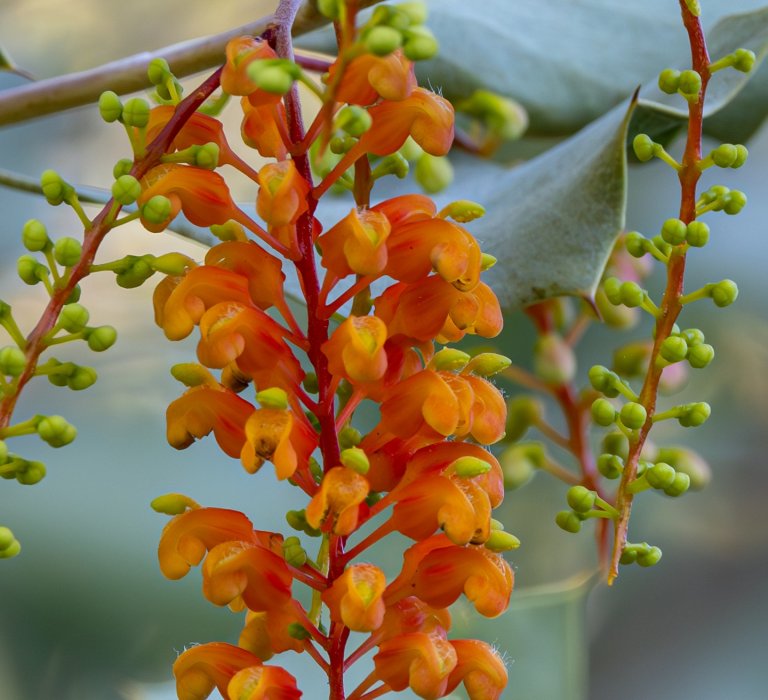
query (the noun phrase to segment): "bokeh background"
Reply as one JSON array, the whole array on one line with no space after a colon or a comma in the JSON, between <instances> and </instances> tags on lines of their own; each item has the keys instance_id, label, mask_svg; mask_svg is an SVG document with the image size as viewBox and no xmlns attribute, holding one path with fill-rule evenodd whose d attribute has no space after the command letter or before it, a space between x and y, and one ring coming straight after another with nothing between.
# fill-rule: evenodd
<instances>
[{"instance_id":1,"label":"bokeh background","mask_svg":"<svg viewBox=\"0 0 768 700\"><path fill-rule=\"evenodd\" d=\"M565 488L543 475L508 497L500 517L525 545L511 557L518 585L509 614L473 627L463 609L456 610L457 625L500 645L509 660L510 687L505 697L520 700L605 700L763 698L768 684L768 601L765 582L768 578L768 465L766 461L768 320L765 310L768 203L768 131L762 129L750 144L750 161L740 170L728 173L727 185L745 190L751 201L741 216L713 219L713 243L692 255L688 287L729 277L738 281L741 292L737 305L725 311L701 302L686 312L685 326L700 326L719 353L712 369L691 379L685 400L709 400L716 410L708 424L694 433L664 426L655 439L696 445L713 467L714 479L708 490L675 501L651 496L640 499L633 515L632 535L663 547L663 563L651 570L627 567L611 591L595 580L591 537L566 535L553 524L554 513L562 507ZM206 440L180 454L164 444L164 407L181 392L167 367L193 357L193 343L169 344L151 320L151 282L138 290L119 290L109 275L96 275L85 283L83 297L95 323L113 323L121 332L117 346L103 356L89 356L101 377L95 388L81 394L32 383L17 414L62 413L80 428L73 446L54 452L36 440L13 442L13 449L48 463L48 477L33 489L10 482L0 484L0 519L24 542L23 556L0 564L0 699L161 700L173 697L169 666L185 645L212 640L234 640L240 619L203 601L196 574L180 582L165 581L158 572L154 552L165 517L153 513L147 505L157 494L179 490L206 504L243 509L259 528L274 529L287 508L301 507L288 485L275 485L266 473L251 477ZM199 0L132 1L76 0L0 0L0 45L25 69L43 78L249 22L273 3L236 0L216 4ZM58 169L70 182L107 185L114 161L129 154L121 129L102 123L93 107L0 129L0 166L35 177L46 168ZM49 208L39 197L0 188L0 285L19 318L32 322L44 301L41 289L24 287L14 275L22 224L31 217L44 219L53 235L77 235L77 223L70 210ZM676 179L662 164L631 168L628 227L652 233L677 209ZM106 261L126 254L180 250L199 258L203 248L174 236L149 234L127 225L110 236L101 256ZM583 371L594 362L609 363L613 348L631 337L597 328L583 342ZM522 314L510 316L502 350L525 365L534 338ZM17 76L0 75L0 90L22 83ZM59 356L84 361L82 349L65 349ZM303 675L312 671L300 662L291 668ZM304 697L324 697L319 685ZM241 199L254 196L243 184ZM393 565L399 555L383 551Z\"/></svg>"}]
</instances>

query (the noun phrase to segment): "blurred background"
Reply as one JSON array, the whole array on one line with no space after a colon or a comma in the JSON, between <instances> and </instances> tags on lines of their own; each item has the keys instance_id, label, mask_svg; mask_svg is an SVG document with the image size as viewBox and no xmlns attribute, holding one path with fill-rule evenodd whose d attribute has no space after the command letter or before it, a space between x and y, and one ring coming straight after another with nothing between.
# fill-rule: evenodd
<instances>
[{"instance_id":1,"label":"blurred background","mask_svg":"<svg viewBox=\"0 0 768 700\"><path fill-rule=\"evenodd\" d=\"M632 537L662 546L665 558L655 569L625 568L612 590L595 581L592 537L567 535L554 525L554 514L563 507L565 487L543 474L507 498L499 517L525 544L509 558L516 570L517 586L510 612L500 619L475 624L460 606L455 615L458 632L477 634L503 648L509 662L510 686L504 697L519 700L605 700L763 698L767 686L768 572L768 470L766 465L768 320L765 309L768 133L764 128L752 141L747 165L728 174L728 186L745 190L751 201L741 216L713 219L713 242L693 254L687 288L728 277L739 282L740 300L726 312L704 302L687 309L684 325L701 327L719 354L710 371L693 376L683 398L713 403L713 418L695 433L666 425L654 439L692 445L708 459L715 475L709 489L675 500L651 496L639 500L633 514ZM258 528L275 529L288 508L302 507L289 485L275 485L267 472L251 477L206 440L179 454L165 443L164 409L182 391L167 372L170 365L193 358L194 342L169 344L151 321L152 280L139 290L119 290L111 275L93 275L83 286L83 299L95 323L116 325L121 335L115 348L101 356L68 347L57 356L93 364L101 376L95 388L79 394L32 382L17 412L20 418L32 413L63 414L78 427L79 437L71 447L53 452L38 440L14 441L11 449L46 462L49 476L33 489L10 482L0 484L0 523L11 527L25 548L21 557L0 563L0 696L5 700L163 700L174 697L169 667L185 645L214 640L235 641L241 618L209 605L200 594L197 573L175 583L161 578L154 551L165 518L150 511L149 500L162 493L180 490L204 504L242 509ZM252 21L273 3L238 0L215 4L198 0L107 2L100 0L1 0L0 44L18 64L39 78L64 73ZM102 123L94 107L0 129L0 166L37 178L45 168L55 168L69 181L103 186L110 182L113 163L130 152L119 127ZM22 224L29 218L42 218L53 236L80 234L72 211L48 207L40 197L0 188L0 281L4 298L30 326L44 303L42 289L25 287L15 275ZM678 209L677 181L663 164L631 167L627 227L651 234ZM106 261L127 254L179 250L200 259L203 248L172 235L153 235L129 224L110 235L99 257ZM613 349L630 337L597 327L584 340L582 373L594 362L609 364ZM502 350L525 365L535 338L521 313L510 317ZM19 77L0 73L0 90L23 83ZM287 667L305 678L312 670L293 657ZM394 565L400 553L380 552ZM238 197L251 200L253 192L244 186ZM237 114L227 119L237 131ZM632 333L647 336L647 326ZM305 692L309 700L324 694Z\"/></svg>"}]
</instances>

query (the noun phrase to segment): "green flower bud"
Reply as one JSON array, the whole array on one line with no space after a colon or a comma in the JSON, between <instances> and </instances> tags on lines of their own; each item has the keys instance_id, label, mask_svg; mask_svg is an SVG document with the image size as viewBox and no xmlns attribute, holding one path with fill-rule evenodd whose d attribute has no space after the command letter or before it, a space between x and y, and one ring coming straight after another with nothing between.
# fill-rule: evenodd
<instances>
[{"instance_id":1,"label":"green flower bud","mask_svg":"<svg viewBox=\"0 0 768 700\"><path fill-rule=\"evenodd\" d=\"M290 527L298 531L303 531L307 526L306 516L304 510L288 510L286 513L286 521Z\"/></svg>"},{"instance_id":2,"label":"green flower bud","mask_svg":"<svg viewBox=\"0 0 768 700\"><path fill-rule=\"evenodd\" d=\"M616 479L620 477L623 471L624 465L622 458L615 454L602 453L598 458L597 463L597 468L601 475L608 479Z\"/></svg>"},{"instance_id":3,"label":"green flower bud","mask_svg":"<svg viewBox=\"0 0 768 700\"><path fill-rule=\"evenodd\" d=\"M731 167L736 161L738 156L738 152L735 145L725 143L727 144L721 144L710 153L712 160L718 167L725 168Z\"/></svg>"},{"instance_id":4,"label":"green flower bud","mask_svg":"<svg viewBox=\"0 0 768 700\"><path fill-rule=\"evenodd\" d=\"M481 253L481 271L485 271L491 268L498 262L497 258L491 255L486 253Z\"/></svg>"},{"instance_id":5,"label":"green flower bud","mask_svg":"<svg viewBox=\"0 0 768 700\"><path fill-rule=\"evenodd\" d=\"M636 561L640 566L647 567L653 566L661 560L662 552L659 547L654 546L637 553Z\"/></svg>"},{"instance_id":6,"label":"green flower bud","mask_svg":"<svg viewBox=\"0 0 768 700\"><path fill-rule=\"evenodd\" d=\"M661 90L667 94L675 94L679 88L680 76L680 71L672 69L665 69L660 74L658 80L658 85Z\"/></svg>"},{"instance_id":7,"label":"green flower bud","mask_svg":"<svg viewBox=\"0 0 768 700\"><path fill-rule=\"evenodd\" d=\"M690 328L679 332L679 335L685 339L689 347L701 344L706 340L704 334L699 328Z\"/></svg>"},{"instance_id":8,"label":"green flower bud","mask_svg":"<svg viewBox=\"0 0 768 700\"><path fill-rule=\"evenodd\" d=\"M699 221L694 221L687 225L685 239L688 244L693 247L703 247L708 242L710 230L707 224Z\"/></svg>"},{"instance_id":9,"label":"green flower bud","mask_svg":"<svg viewBox=\"0 0 768 700\"><path fill-rule=\"evenodd\" d=\"M398 12L406 15L411 25L420 25L425 23L428 17L428 9L424 2L405 2L403 3L398 3L395 7Z\"/></svg>"},{"instance_id":10,"label":"green flower bud","mask_svg":"<svg viewBox=\"0 0 768 700\"><path fill-rule=\"evenodd\" d=\"M733 68L741 72L747 73L751 71L755 64L756 60L755 53L750 50L741 48L736 50L732 54L733 58L733 62L732 64Z\"/></svg>"},{"instance_id":11,"label":"green flower bud","mask_svg":"<svg viewBox=\"0 0 768 700\"><path fill-rule=\"evenodd\" d=\"M432 194L440 192L450 185L454 177L454 171L449 159L444 156L434 156L425 152L418 160L415 165L414 172L414 177L416 181L426 193Z\"/></svg>"},{"instance_id":12,"label":"green flower bud","mask_svg":"<svg viewBox=\"0 0 768 700\"><path fill-rule=\"evenodd\" d=\"M4 559L16 557L21 552L21 546L19 542L15 537L10 529L6 527L0 527L0 558Z\"/></svg>"},{"instance_id":13,"label":"green flower bud","mask_svg":"<svg viewBox=\"0 0 768 700\"><path fill-rule=\"evenodd\" d=\"M201 146L195 151L193 165L203 169L212 170L216 169L219 165L220 149L216 143L210 142Z\"/></svg>"},{"instance_id":14,"label":"green flower bud","mask_svg":"<svg viewBox=\"0 0 768 700\"><path fill-rule=\"evenodd\" d=\"M699 402L686 405L685 411L678 419L679 424L683 427L697 427L703 424L709 417L711 413L711 408L709 404L705 402Z\"/></svg>"},{"instance_id":15,"label":"green flower bud","mask_svg":"<svg viewBox=\"0 0 768 700\"><path fill-rule=\"evenodd\" d=\"M292 536L285 539L282 546L284 559L290 565L299 568L306 564L308 557L306 552L302 546L298 537Z\"/></svg>"},{"instance_id":16,"label":"green flower bud","mask_svg":"<svg viewBox=\"0 0 768 700\"><path fill-rule=\"evenodd\" d=\"M702 82L700 74L693 70L685 70L680 73L679 80L679 84L678 88L680 93L687 99L693 100L697 99L701 90Z\"/></svg>"},{"instance_id":17,"label":"green flower bud","mask_svg":"<svg viewBox=\"0 0 768 700\"><path fill-rule=\"evenodd\" d=\"M543 418L544 412L544 407L541 401L532 396L524 395L520 395L510 399L507 403L507 418L505 439L513 442L518 440L523 437L530 427L536 424Z\"/></svg>"},{"instance_id":18,"label":"green flower bud","mask_svg":"<svg viewBox=\"0 0 768 700\"><path fill-rule=\"evenodd\" d=\"M339 433L339 445L342 450L353 447L356 447L362 440L362 435L359 430L351 426L345 426Z\"/></svg>"},{"instance_id":19,"label":"green flower bud","mask_svg":"<svg viewBox=\"0 0 768 700\"><path fill-rule=\"evenodd\" d=\"M367 51L377 56L386 56L401 47L403 40L402 33L391 27L385 26L377 26L369 30L365 37L364 44Z\"/></svg>"},{"instance_id":20,"label":"green flower bud","mask_svg":"<svg viewBox=\"0 0 768 700\"><path fill-rule=\"evenodd\" d=\"M430 362L430 367L438 371L444 371L453 372L462 371L471 360L471 356L466 352L453 348L443 348L435 354Z\"/></svg>"},{"instance_id":21,"label":"green flower bud","mask_svg":"<svg viewBox=\"0 0 768 700\"><path fill-rule=\"evenodd\" d=\"M150 107L148 102L141 98L132 98L125 103L122 114L122 120L126 125L141 128L146 127L149 121Z\"/></svg>"},{"instance_id":22,"label":"green flower bud","mask_svg":"<svg viewBox=\"0 0 768 700\"><path fill-rule=\"evenodd\" d=\"M417 61L428 60L434 57L439 51L439 45L437 40L430 30L425 27L410 28L405 32L404 39L403 53L410 61Z\"/></svg>"},{"instance_id":23,"label":"green flower bud","mask_svg":"<svg viewBox=\"0 0 768 700\"><path fill-rule=\"evenodd\" d=\"M736 190L731 190L726 197L723 207L724 212L729 215L735 215L739 213L746 204L747 200L746 196L743 192Z\"/></svg>"},{"instance_id":24,"label":"green flower bud","mask_svg":"<svg viewBox=\"0 0 768 700\"><path fill-rule=\"evenodd\" d=\"M38 284L43 277L47 276L48 270L32 256L27 255L23 255L18 258L17 265L17 272L20 278L25 284L32 285Z\"/></svg>"},{"instance_id":25,"label":"green flower bud","mask_svg":"<svg viewBox=\"0 0 768 700\"><path fill-rule=\"evenodd\" d=\"M708 366L714 358L715 354L713 346L703 343L698 345L691 347L688 353L687 359L691 367L698 369Z\"/></svg>"},{"instance_id":26,"label":"green flower bud","mask_svg":"<svg viewBox=\"0 0 768 700\"><path fill-rule=\"evenodd\" d=\"M634 231L627 234L624 240L624 242L627 252L632 256L636 258L642 258L646 253L647 240L641 233Z\"/></svg>"},{"instance_id":27,"label":"green flower bud","mask_svg":"<svg viewBox=\"0 0 768 700\"><path fill-rule=\"evenodd\" d=\"M635 563L637 559L638 550L636 545L627 544L624 548L621 555L620 560L620 564L625 565L629 565Z\"/></svg>"},{"instance_id":28,"label":"green flower bud","mask_svg":"<svg viewBox=\"0 0 768 700\"><path fill-rule=\"evenodd\" d=\"M608 297L603 286L599 286L597 290L594 300L599 316L604 324L612 328L624 329L633 327L639 320L640 316L637 309L632 309L619 305L615 305Z\"/></svg>"},{"instance_id":29,"label":"green flower bud","mask_svg":"<svg viewBox=\"0 0 768 700\"><path fill-rule=\"evenodd\" d=\"M285 410L289 407L288 398L286 391L278 387L273 387L262 390L256 394L256 399L263 408L268 408L281 410Z\"/></svg>"},{"instance_id":30,"label":"green flower bud","mask_svg":"<svg viewBox=\"0 0 768 700\"><path fill-rule=\"evenodd\" d=\"M362 107L355 105L348 105L339 112L335 120L336 128L341 128L349 135L353 137L358 138L371 128L372 122L372 118L367 110Z\"/></svg>"},{"instance_id":31,"label":"green flower bud","mask_svg":"<svg viewBox=\"0 0 768 700\"><path fill-rule=\"evenodd\" d=\"M665 494L671 497L679 497L689 490L690 486L690 477L685 473L680 472L676 474L674 481L669 486L664 489Z\"/></svg>"},{"instance_id":32,"label":"green flower bud","mask_svg":"<svg viewBox=\"0 0 768 700\"><path fill-rule=\"evenodd\" d=\"M605 399L600 398L594 401L591 407L591 414L593 419L596 424L606 427L611 425L616 421L617 413L613 405Z\"/></svg>"},{"instance_id":33,"label":"green flower bud","mask_svg":"<svg viewBox=\"0 0 768 700\"><path fill-rule=\"evenodd\" d=\"M150 264L144 259L134 256L130 256L131 260L130 265L123 271L116 275L116 281L118 285L123 288L134 288L141 285L154 274L154 270Z\"/></svg>"},{"instance_id":34,"label":"green flower bud","mask_svg":"<svg viewBox=\"0 0 768 700\"><path fill-rule=\"evenodd\" d=\"M592 491L583 486L577 485L570 488L567 493L567 501L569 506L577 513L586 513L594 507L597 495Z\"/></svg>"},{"instance_id":35,"label":"green flower bud","mask_svg":"<svg viewBox=\"0 0 768 700\"><path fill-rule=\"evenodd\" d=\"M677 336L670 336L663 341L660 348L660 355L666 360L671 363L679 362L685 359L688 353L689 348L684 338Z\"/></svg>"},{"instance_id":36,"label":"green flower bud","mask_svg":"<svg viewBox=\"0 0 768 700\"><path fill-rule=\"evenodd\" d=\"M618 376L607 368L601 365L595 365L588 371L588 376L590 383L595 390L600 392L610 398L616 397L619 393L616 386L620 381Z\"/></svg>"},{"instance_id":37,"label":"green flower bud","mask_svg":"<svg viewBox=\"0 0 768 700\"><path fill-rule=\"evenodd\" d=\"M120 119L123 113L123 106L118 95L112 91L105 91L100 95L98 103L99 112L102 119L106 122L111 123Z\"/></svg>"},{"instance_id":38,"label":"green flower bud","mask_svg":"<svg viewBox=\"0 0 768 700\"><path fill-rule=\"evenodd\" d=\"M621 281L615 277L610 277L604 281L603 286L607 299L611 304L618 305L622 303L621 298Z\"/></svg>"},{"instance_id":39,"label":"green flower bud","mask_svg":"<svg viewBox=\"0 0 768 700\"><path fill-rule=\"evenodd\" d=\"M78 366L65 381L66 385L72 390L78 391L86 389L93 385L97 380L98 376L94 368Z\"/></svg>"},{"instance_id":40,"label":"green flower bud","mask_svg":"<svg viewBox=\"0 0 768 700\"><path fill-rule=\"evenodd\" d=\"M123 176L129 174L133 166L133 160L126 158L124 158L117 161L113 168L113 176L116 180Z\"/></svg>"},{"instance_id":41,"label":"green flower bud","mask_svg":"<svg viewBox=\"0 0 768 700\"><path fill-rule=\"evenodd\" d=\"M607 453L621 457L622 460L627 458L629 450L629 439L623 432L617 431L615 432L607 433L602 440L602 450Z\"/></svg>"},{"instance_id":42,"label":"green flower bud","mask_svg":"<svg viewBox=\"0 0 768 700\"><path fill-rule=\"evenodd\" d=\"M645 471L645 477L652 488L663 490L671 486L675 479L676 475L675 469L669 464L662 462L658 462Z\"/></svg>"},{"instance_id":43,"label":"green flower bud","mask_svg":"<svg viewBox=\"0 0 768 700\"><path fill-rule=\"evenodd\" d=\"M491 551L499 553L514 550L519 548L521 544L520 540L515 536L502 530L493 530L483 545Z\"/></svg>"},{"instance_id":44,"label":"green flower bud","mask_svg":"<svg viewBox=\"0 0 768 700\"><path fill-rule=\"evenodd\" d=\"M556 516L555 521L560 528L567 532L574 533L578 533L581 528L581 519L572 511L568 511L564 510L559 512Z\"/></svg>"},{"instance_id":45,"label":"green flower bud","mask_svg":"<svg viewBox=\"0 0 768 700\"><path fill-rule=\"evenodd\" d=\"M247 70L249 76L260 89L271 94L284 95L290 91L294 81L294 75L287 62L274 63L268 59L265 61L256 61L250 64Z\"/></svg>"},{"instance_id":46,"label":"green flower bud","mask_svg":"<svg viewBox=\"0 0 768 700\"><path fill-rule=\"evenodd\" d=\"M116 342L117 336L117 332L115 328L109 325L105 325L91 329L87 338L88 348L95 352L102 352L110 348Z\"/></svg>"},{"instance_id":47,"label":"green flower bud","mask_svg":"<svg viewBox=\"0 0 768 700\"><path fill-rule=\"evenodd\" d=\"M158 225L167 223L172 215L172 204L170 199L162 195L155 195L142 205L141 210L141 217L150 223Z\"/></svg>"},{"instance_id":48,"label":"green flower bud","mask_svg":"<svg viewBox=\"0 0 768 700\"><path fill-rule=\"evenodd\" d=\"M149 263L152 269L167 275L179 276L184 274L196 264L187 256L180 253L168 253L155 258Z\"/></svg>"},{"instance_id":49,"label":"green flower bud","mask_svg":"<svg viewBox=\"0 0 768 700\"><path fill-rule=\"evenodd\" d=\"M113 198L119 203L123 205L129 205L134 203L141 193L141 185L138 179L129 174L125 174L118 177L113 184L111 189Z\"/></svg>"},{"instance_id":50,"label":"green flower bud","mask_svg":"<svg viewBox=\"0 0 768 700\"><path fill-rule=\"evenodd\" d=\"M43 251L50 246L50 240L48 236L46 228L43 223L35 219L30 219L24 225L22 233L22 241L25 248L32 252L38 252Z\"/></svg>"},{"instance_id":51,"label":"green flower bud","mask_svg":"<svg viewBox=\"0 0 768 700\"><path fill-rule=\"evenodd\" d=\"M716 306L723 308L732 304L738 296L738 287L734 281L726 279L711 286L709 290L709 294Z\"/></svg>"},{"instance_id":52,"label":"green flower bud","mask_svg":"<svg viewBox=\"0 0 768 700\"><path fill-rule=\"evenodd\" d=\"M626 281L620 286L621 303L631 308L639 307L643 303L645 295L644 290L636 283L632 281Z\"/></svg>"},{"instance_id":53,"label":"green flower bud","mask_svg":"<svg viewBox=\"0 0 768 700\"><path fill-rule=\"evenodd\" d=\"M76 428L69 423L66 419L58 415L45 417L37 424L37 432L41 439L52 447L56 448L61 447L70 443L74 440L77 434Z\"/></svg>"},{"instance_id":54,"label":"green flower bud","mask_svg":"<svg viewBox=\"0 0 768 700\"><path fill-rule=\"evenodd\" d=\"M491 469L491 464L485 460L480 459L472 456L465 456L457 459L449 465L456 475L462 478L473 478L482 474L488 473Z\"/></svg>"},{"instance_id":55,"label":"green flower bud","mask_svg":"<svg viewBox=\"0 0 768 700\"><path fill-rule=\"evenodd\" d=\"M450 218L459 223L468 223L485 215L485 208L479 203L469 200L458 200L452 202L441 210L440 216L444 218Z\"/></svg>"},{"instance_id":56,"label":"green flower bud","mask_svg":"<svg viewBox=\"0 0 768 700\"><path fill-rule=\"evenodd\" d=\"M681 219L671 218L666 220L661 229L661 235L664 240L671 245L678 245L686 241L687 226Z\"/></svg>"},{"instance_id":57,"label":"green flower bud","mask_svg":"<svg viewBox=\"0 0 768 700\"><path fill-rule=\"evenodd\" d=\"M322 15L332 20L338 20L340 9L340 3L343 4L346 0L317 0L317 9Z\"/></svg>"},{"instance_id":58,"label":"green flower bud","mask_svg":"<svg viewBox=\"0 0 768 700\"><path fill-rule=\"evenodd\" d=\"M287 630L288 635L293 638L302 641L311 637L311 633L298 622L293 622L288 625Z\"/></svg>"},{"instance_id":59,"label":"green flower bud","mask_svg":"<svg viewBox=\"0 0 768 700\"><path fill-rule=\"evenodd\" d=\"M694 490L701 490L711 481L711 470L708 464L694 451L684 447L666 447L659 450L657 454L657 459L671 464L677 472L686 474L689 478L690 488Z\"/></svg>"},{"instance_id":60,"label":"green flower bud","mask_svg":"<svg viewBox=\"0 0 768 700\"><path fill-rule=\"evenodd\" d=\"M0 440L0 466L8 462L8 457L9 455L7 446L4 440Z\"/></svg>"},{"instance_id":61,"label":"green flower bud","mask_svg":"<svg viewBox=\"0 0 768 700\"><path fill-rule=\"evenodd\" d=\"M150 507L156 512L168 515L178 515L187 511L200 508L199 504L187 496L179 493L169 493L157 497L151 501Z\"/></svg>"},{"instance_id":62,"label":"green flower bud","mask_svg":"<svg viewBox=\"0 0 768 700\"><path fill-rule=\"evenodd\" d=\"M90 315L87 309L81 305L76 303L64 305L60 314L58 324L65 330L71 333L76 333L82 330L88 323Z\"/></svg>"},{"instance_id":63,"label":"green flower bud","mask_svg":"<svg viewBox=\"0 0 768 700\"><path fill-rule=\"evenodd\" d=\"M163 58L155 58L148 64L147 73L148 78L153 85L159 85L172 76L168 62Z\"/></svg>"},{"instance_id":64,"label":"green flower bud","mask_svg":"<svg viewBox=\"0 0 768 700\"><path fill-rule=\"evenodd\" d=\"M40 181L44 196L50 205L57 206L64 202L67 197L71 195L72 191L72 187L62 179L58 173L52 170L47 170L42 173Z\"/></svg>"},{"instance_id":65,"label":"green flower bud","mask_svg":"<svg viewBox=\"0 0 768 700\"><path fill-rule=\"evenodd\" d=\"M639 161L646 162L652 159L654 155L654 141L646 134L637 134L633 140L633 150Z\"/></svg>"},{"instance_id":66,"label":"green flower bud","mask_svg":"<svg viewBox=\"0 0 768 700\"><path fill-rule=\"evenodd\" d=\"M340 458L341 464L345 467L359 474L363 475L367 474L370 468L370 463L365 451L357 447L350 447L341 451Z\"/></svg>"},{"instance_id":67,"label":"green flower bud","mask_svg":"<svg viewBox=\"0 0 768 700\"><path fill-rule=\"evenodd\" d=\"M472 358L466 367L465 372L484 377L492 376L508 368L511 364L511 359L503 355L496 353L480 353Z\"/></svg>"},{"instance_id":68,"label":"green flower bud","mask_svg":"<svg viewBox=\"0 0 768 700\"><path fill-rule=\"evenodd\" d=\"M302 382L302 385L305 391L310 394L316 394L319 392L319 388L317 375L313 372L308 372L305 376Z\"/></svg>"},{"instance_id":69,"label":"green flower bud","mask_svg":"<svg viewBox=\"0 0 768 700\"><path fill-rule=\"evenodd\" d=\"M652 237L652 242L661 253L668 256L671 251L671 247L660 235Z\"/></svg>"},{"instance_id":70,"label":"green flower bud","mask_svg":"<svg viewBox=\"0 0 768 700\"><path fill-rule=\"evenodd\" d=\"M26 365L26 357L23 351L19 348L15 346L6 346L0 349L0 375L17 377L21 375Z\"/></svg>"},{"instance_id":71,"label":"green flower bud","mask_svg":"<svg viewBox=\"0 0 768 700\"><path fill-rule=\"evenodd\" d=\"M26 461L21 469L17 470L15 477L18 482L23 485L33 485L38 483L45 477L47 472L44 463L37 461Z\"/></svg>"},{"instance_id":72,"label":"green flower bud","mask_svg":"<svg viewBox=\"0 0 768 700\"><path fill-rule=\"evenodd\" d=\"M513 444L501 452L499 459L504 478L504 486L506 490L512 490L522 487L530 480L546 458L542 445L538 443Z\"/></svg>"},{"instance_id":73,"label":"green flower bud","mask_svg":"<svg viewBox=\"0 0 768 700\"><path fill-rule=\"evenodd\" d=\"M613 356L613 368L615 372L624 377L635 377L645 373L650 355L651 347L649 343L644 341L636 341L638 342L629 343L616 349Z\"/></svg>"},{"instance_id":74,"label":"green flower bud","mask_svg":"<svg viewBox=\"0 0 768 700\"><path fill-rule=\"evenodd\" d=\"M734 169L740 168L746 161L748 157L748 151L746 147L740 143L735 146L737 153L736 158L730 167Z\"/></svg>"},{"instance_id":75,"label":"green flower bud","mask_svg":"<svg viewBox=\"0 0 768 700\"><path fill-rule=\"evenodd\" d=\"M548 384L558 385L568 383L574 378L576 371L576 359L572 348L559 334L549 333L539 337L534 347L534 371L536 375Z\"/></svg>"},{"instance_id":76,"label":"green flower bud","mask_svg":"<svg viewBox=\"0 0 768 700\"><path fill-rule=\"evenodd\" d=\"M645 408L642 404L634 402L627 402L621 409L619 414L622 422L626 427L632 430L640 429L646 421L647 417L647 412Z\"/></svg>"},{"instance_id":77,"label":"green flower bud","mask_svg":"<svg viewBox=\"0 0 768 700\"><path fill-rule=\"evenodd\" d=\"M79 262L82 255L82 244L77 239L70 237L62 237L55 241L53 249L53 254L56 261L64 267L73 267Z\"/></svg>"}]
</instances>

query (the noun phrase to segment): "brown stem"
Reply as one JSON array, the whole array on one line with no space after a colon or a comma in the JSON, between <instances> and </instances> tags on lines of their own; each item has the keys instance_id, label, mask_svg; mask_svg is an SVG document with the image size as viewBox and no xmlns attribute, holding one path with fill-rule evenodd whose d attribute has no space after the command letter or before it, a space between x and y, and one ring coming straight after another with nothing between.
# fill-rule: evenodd
<instances>
[{"instance_id":1,"label":"brown stem","mask_svg":"<svg viewBox=\"0 0 768 700\"><path fill-rule=\"evenodd\" d=\"M613 549L607 583L612 584L617 576L620 558L627 541L627 533L633 498L627 487L636 478L639 457L651 428L662 369L656 361L663 341L668 338L681 309L680 298L682 294L686 259L684 246L673 247L668 265L666 286L660 306L660 314L656 322L656 332L648 370L639 398L647 413L646 422L638 432L636 439L631 441L629 452L617 494L616 507L619 511L619 518L615 521ZM700 74L702 83L697 102L689 102L689 118L686 144L682 161L682 166L678 174L681 190L680 219L687 224L695 219L696 187L701 173L697 166L701 156L704 99L710 76L709 67L710 61L700 20L691 13L684 0L680 0L683 21L689 38L692 60L692 68Z\"/></svg>"}]
</instances>

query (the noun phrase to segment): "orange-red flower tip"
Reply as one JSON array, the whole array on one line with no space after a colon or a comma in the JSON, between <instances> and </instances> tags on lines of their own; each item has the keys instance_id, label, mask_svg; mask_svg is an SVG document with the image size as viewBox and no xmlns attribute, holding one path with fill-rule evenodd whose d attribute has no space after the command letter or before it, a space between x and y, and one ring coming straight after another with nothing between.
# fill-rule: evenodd
<instances>
[{"instance_id":1,"label":"orange-red flower tip","mask_svg":"<svg viewBox=\"0 0 768 700\"><path fill-rule=\"evenodd\" d=\"M176 679L176 692L179 700L205 700L216 687L224 697L229 697L227 687L233 676L242 669L262 664L260 659L244 649L225 643L213 642L205 644L193 646L182 653L173 665L173 672Z\"/></svg>"},{"instance_id":2,"label":"orange-red flower tip","mask_svg":"<svg viewBox=\"0 0 768 700\"><path fill-rule=\"evenodd\" d=\"M292 606L284 606L256 612L249 610L246 615L246 620L238 641L239 646L248 650L264 661L269 659L276 654L291 650L298 653L304 651L304 642L291 634L291 625L301 624Z\"/></svg>"},{"instance_id":3,"label":"orange-red flower tip","mask_svg":"<svg viewBox=\"0 0 768 700\"><path fill-rule=\"evenodd\" d=\"M503 660L495 649L483 641L471 639L462 639L450 641L457 655L457 663L449 677L447 691L450 692L462 681L470 700L499 700L507 684L508 678L507 670Z\"/></svg>"},{"instance_id":4,"label":"orange-red flower tip","mask_svg":"<svg viewBox=\"0 0 768 700\"><path fill-rule=\"evenodd\" d=\"M255 665L238 671L232 678L227 687L227 699L232 700L298 700L303 695L296 685L296 679L283 668L276 666Z\"/></svg>"}]
</instances>

